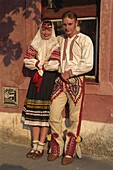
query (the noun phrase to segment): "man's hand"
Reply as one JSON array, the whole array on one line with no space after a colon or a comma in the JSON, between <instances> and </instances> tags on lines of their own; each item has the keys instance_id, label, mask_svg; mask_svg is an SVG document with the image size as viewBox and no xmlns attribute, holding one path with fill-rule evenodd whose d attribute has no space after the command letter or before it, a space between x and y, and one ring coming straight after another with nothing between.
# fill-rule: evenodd
<instances>
[{"instance_id":1,"label":"man's hand","mask_svg":"<svg viewBox=\"0 0 113 170\"><path fill-rule=\"evenodd\" d=\"M61 78L65 81L67 82L70 77L70 72L68 71L63 72L65 73L61 73Z\"/></svg>"}]
</instances>

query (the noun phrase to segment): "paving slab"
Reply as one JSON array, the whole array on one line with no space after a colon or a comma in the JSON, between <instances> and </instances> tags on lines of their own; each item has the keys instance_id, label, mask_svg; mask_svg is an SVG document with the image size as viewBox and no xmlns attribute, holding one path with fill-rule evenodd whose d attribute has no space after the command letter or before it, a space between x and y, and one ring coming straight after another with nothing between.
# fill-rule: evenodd
<instances>
[{"instance_id":1,"label":"paving slab","mask_svg":"<svg viewBox=\"0 0 113 170\"><path fill-rule=\"evenodd\" d=\"M9 144L0 144L0 170L113 170L113 159L111 158L104 158L92 157L87 155L83 155L82 159L74 158L73 163L72 163L68 165L62 165L61 163L62 157L61 157L56 160L51 162L47 161L47 151L45 151L44 155L42 158L35 160L34 160L30 158L26 158L26 154L29 150L29 148L24 146Z\"/></svg>"}]
</instances>

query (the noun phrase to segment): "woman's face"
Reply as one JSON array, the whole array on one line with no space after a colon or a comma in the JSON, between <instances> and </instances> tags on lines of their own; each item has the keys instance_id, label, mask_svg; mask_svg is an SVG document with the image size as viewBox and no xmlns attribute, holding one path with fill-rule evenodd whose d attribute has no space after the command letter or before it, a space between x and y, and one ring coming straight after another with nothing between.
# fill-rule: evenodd
<instances>
[{"instance_id":1,"label":"woman's face","mask_svg":"<svg viewBox=\"0 0 113 170\"><path fill-rule=\"evenodd\" d=\"M50 39L50 38L52 34L52 26L47 23L43 25L42 26L41 32L42 34L42 38L46 40Z\"/></svg>"}]
</instances>

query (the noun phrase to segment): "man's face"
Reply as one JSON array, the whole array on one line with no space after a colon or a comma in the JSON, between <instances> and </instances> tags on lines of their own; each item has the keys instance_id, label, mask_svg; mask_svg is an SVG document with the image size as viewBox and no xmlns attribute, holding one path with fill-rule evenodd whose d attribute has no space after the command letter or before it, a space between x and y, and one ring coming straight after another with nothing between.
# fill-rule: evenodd
<instances>
[{"instance_id":1,"label":"man's face","mask_svg":"<svg viewBox=\"0 0 113 170\"><path fill-rule=\"evenodd\" d=\"M67 36L71 38L72 37L74 37L72 36L76 34L76 26L78 25L78 21L75 21L75 19L71 19L67 17L65 18L64 18L62 22L63 22L63 28Z\"/></svg>"}]
</instances>

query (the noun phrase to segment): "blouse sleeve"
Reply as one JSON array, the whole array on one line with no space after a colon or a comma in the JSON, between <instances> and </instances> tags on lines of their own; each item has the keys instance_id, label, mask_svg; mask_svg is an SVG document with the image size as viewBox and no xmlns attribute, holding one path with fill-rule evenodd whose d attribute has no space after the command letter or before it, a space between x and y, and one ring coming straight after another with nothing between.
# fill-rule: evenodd
<instances>
[{"instance_id":1,"label":"blouse sleeve","mask_svg":"<svg viewBox=\"0 0 113 170\"><path fill-rule=\"evenodd\" d=\"M35 58L36 52L36 50L31 46L29 46L25 54L24 58L31 59L31 58Z\"/></svg>"},{"instance_id":2,"label":"blouse sleeve","mask_svg":"<svg viewBox=\"0 0 113 170\"><path fill-rule=\"evenodd\" d=\"M48 60L47 64L44 64L44 66L45 70L51 71L55 71L59 69L58 68L60 63L60 48L59 47L53 51L51 55L49 60Z\"/></svg>"},{"instance_id":3,"label":"blouse sleeve","mask_svg":"<svg viewBox=\"0 0 113 170\"><path fill-rule=\"evenodd\" d=\"M31 46L29 46L24 57L24 60L23 61L25 65L25 67L31 70L33 70L37 69L36 64L38 60L35 59L36 54L36 50Z\"/></svg>"}]
</instances>

